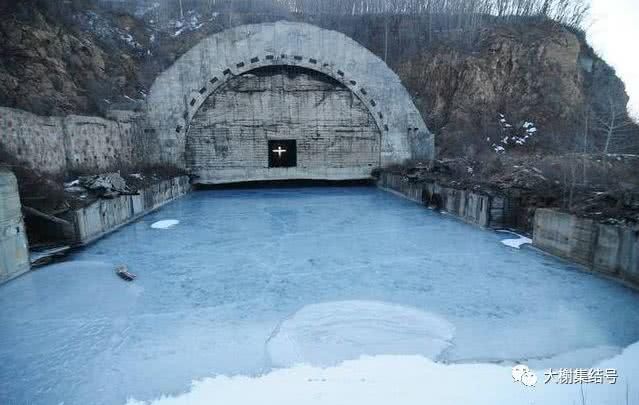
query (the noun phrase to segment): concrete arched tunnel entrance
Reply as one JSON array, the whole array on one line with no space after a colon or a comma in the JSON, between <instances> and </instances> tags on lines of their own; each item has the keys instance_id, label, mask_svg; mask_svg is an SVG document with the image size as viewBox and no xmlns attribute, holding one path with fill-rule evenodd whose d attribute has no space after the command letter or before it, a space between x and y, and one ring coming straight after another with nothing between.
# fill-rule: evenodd
<instances>
[{"instance_id":1,"label":"concrete arched tunnel entrance","mask_svg":"<svg viewBox=\"0 0 639 405\"><path fill-rule=\"evenodd\" d=\"M194 183L207 184L286 179L349 180L368 178L374 169L402 163L410 159L432 160L434 156L434 139L398 77L382 60L345 35L306 24L286 22L239 26L214 35L200 42L157 78L147 100L148 121L159 136L162 160L183 166L192 174Z\"/></svg>"},{"instance_id":2,"label":"concrete arched tunnel entrance","mask_svg":"<svg viewBox=\"0 0 639 405\"><path fill-rule=\"evenodd\" d=\"M381 131L366 104L345 86L325 74L302 67L278 65L258 68L233 78L208 97L194 116L186 132L186 166L196 181L210 184L252 180L314 179L337 180L369 179L372 170L381 165Z\"/></svg>"}]
</instances>

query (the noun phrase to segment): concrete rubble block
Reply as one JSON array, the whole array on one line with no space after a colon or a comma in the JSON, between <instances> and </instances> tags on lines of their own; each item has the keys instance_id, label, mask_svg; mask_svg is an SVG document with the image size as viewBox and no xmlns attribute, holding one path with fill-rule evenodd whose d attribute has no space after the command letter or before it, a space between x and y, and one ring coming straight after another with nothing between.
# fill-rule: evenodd
<instances>
[{"instance_id":1,"label":"concrete rubble block","mask_svg":"<svg viewBox=\"0 0 639 405\"><path fill-rule=\"evenodd\" d=\"M111 198L121 194L134 194L134 191L127 184L124 178L123 179L119 173L106 173L97 175L80 177L79 182L83 187L96 193L103 197Z\"/></svg>"}]
</instances>

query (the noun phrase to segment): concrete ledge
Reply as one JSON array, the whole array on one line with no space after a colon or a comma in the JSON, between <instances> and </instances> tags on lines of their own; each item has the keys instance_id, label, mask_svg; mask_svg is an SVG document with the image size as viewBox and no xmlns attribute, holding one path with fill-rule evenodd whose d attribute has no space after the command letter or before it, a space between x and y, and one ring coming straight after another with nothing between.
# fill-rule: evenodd
<instances>
[{"instance_id":1,"label":"concrete ledge","mask_svg":"<svg viewBox=\"0 0 639 405\"><path fill-rule=\"evenodd\" d=\"M290 168L255 168L203 170L197 170L193 171L193 183L204 185L227 184L243 182L287 180L327 180L334 181L361 180L372 179L371 174L371 168L367 167L363 168L333 168L309 169L298 167Z\"/></svg>"},{"instance_id":2,"label":"concrete ledge","mask_svg":"<svg viewBox=\"0 0 639 405\"><path fill-rule=\"evenodd\" d=\"M602 224L586 218L581 218L571 214L549 209L538 209L535 214L533 245L552 254L583 264L593 271L607 275L627 282L635 287L639 286L639 228Z\"/></svg>"},{"instance_id":3,"label":"concrete ledge","mask_svg":"<svg viewBox=\"0 0 639 405\"><path fill-rule=\"evenodd\" d=\"M406 180L403 176L390 173L382 173L378 184L380 188L391 191L418 203L435 207L452 214L469 223L489 228L503 228L502 220L504 216L502 211L504 206L503 199L465 190L443 187L435 183L412 183Z\"/></svg>"},{"instance_id":4,"label":"concrete ledge","mask_svg":"<svg viewBox=\"0 0 639 405\"><path fill-rule=\"evenodd\" d=\"M71 213L69 220L73 222L75 227L75 243L79 245L85 245L94 241L141 217L182 196L189 192L191 188L188 177L184 176L160 182L140 191L139 195L129 195L107 200L99 200L88 206L77 210Z\"/></svg>"},{"instance_id":5,"label":"concrete ledge","mask_svg":"<svg viewBox=\"0 0 639 405\"><path fill-rule=\"evenodd\" d=\"M623 283L635 289L639 289L639 227L632 227L601 224L589 219L550 209L536 209L534 218L533 245L543 251L581 264L593 271ZM403 176L390 173L382 173L377 185L381 188L421 204L435 206L456 216L466 222L484 227L497 229L509 224L509 200L504 197L483 195L469 191L443 187L434 183L412 183Z\"/></svg>"}]
</instances>

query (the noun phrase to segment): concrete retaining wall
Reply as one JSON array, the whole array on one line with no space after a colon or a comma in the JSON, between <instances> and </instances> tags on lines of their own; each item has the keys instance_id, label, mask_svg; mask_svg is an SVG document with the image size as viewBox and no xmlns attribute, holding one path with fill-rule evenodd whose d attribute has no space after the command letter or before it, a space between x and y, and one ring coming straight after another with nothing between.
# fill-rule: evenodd
<instances>
[{"instance_id":1,"label":"concrete retaining wall","mask_svg":"<svg viewBox=\"0 0 639 405\"><path fill-rule=\"evenodd\" d=\"M570 214L548 209L536 209L534 217L533 245L548 253L582 264L594 271L622 280L635 287L639 287L639 227L635 228L602 224L587 218L580 218ZM513 225L511 221L512 213L511 201L502 197L484 195L464 190L442 187L433 183L412 183L403 176L389 173L382 173L378 185L418 203L438 207L470 223L495 229Z\"/></svg>"},{"instance_id":2,"label":"concrete retaining wall","mask_svg":"<svg viewBox=\"0 0 639 405\"><path fill-rule=\"evenodd\" d=\"M503 214L504 202L503 198L490 196L465 190L443 187L434 183L413 183L400 175L389 173L382 173L378 185L383 188L394 191L413 201L440 209L450 213L470 223L485 227L498 228L503 227Z\"/></svg>"},{"instance_id":3,"label":"concrete retaining wall","mask_svg":"<svg viewBox=\"0 0 639 405\"><path fill-rule=\"evenodd\" d=\"M67 171L109 171L125 165L141 166L154 164L159 161L159 146L153 130L143 130L140 124L140 117L131 114L118 116L118 120L108 120L103 118L71 115L63 117L42 117L21 110L0 107L0 149L22 162L42 172L53 175L60 175Z\"/></svg>"},{"instance_id":4,"label":"concrete retaining wall","mask_svg":"<svg viewBox=\"0 0 639 405\"><path fill-rule=\"evenodd\" d=\"M189 177L180 177L164 181L140 191L139 195L129 195L107 200L99 200L87 207L75 211L67 218L75 224L75 239L78 244L87 244L150 212L175 199L185 194L190 190Z\"/></svg>"},{"instance_id":5,"label":"concrete retaining wall","mask_svg":"<svg viewBox=\"0 0 639 405\"><path fill-rule=\"evenodd\" d=\"M592 270L617 277L635 284L639 283L639 228L602 224L587 218L580 218L570 214L548 209L538 209L535 214L533 244L543 250L561 257L572 260L587 266Z\"/></svg>"},{"instance_id":6,"label":"concrete retaining wall","mask_svg":"<svg viewBox=\"0 0 639 405\"><path fill-rule=\"evenodd\" d=\"M0 283L7 281L20 275L26 272L30 269L28 249L26 234L23 221L17 183L14 175L10 172L0 168Z\"/></svg>"}]
</instances>

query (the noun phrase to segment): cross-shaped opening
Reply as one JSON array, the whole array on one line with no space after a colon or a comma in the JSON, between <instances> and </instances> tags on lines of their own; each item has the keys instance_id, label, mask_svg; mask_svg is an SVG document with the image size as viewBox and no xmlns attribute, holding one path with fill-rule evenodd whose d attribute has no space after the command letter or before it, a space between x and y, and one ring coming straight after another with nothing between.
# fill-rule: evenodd
<instances>
[{"instance_id":1,"label":"cross-shaped opening","mask_svg":"<svg viewBox=\"0 0 639 405\"><path fill-rule=\"evenodd\" d=\"M268 143L269 168L286 167L295 167L297 164L297 155L296 140L269 140Z\"/></svg>"}]
</instances>

